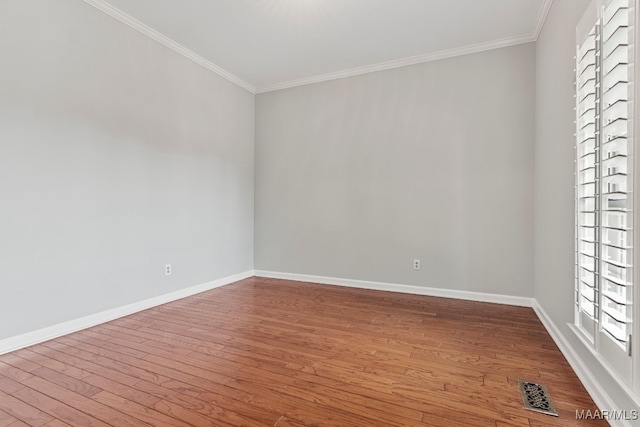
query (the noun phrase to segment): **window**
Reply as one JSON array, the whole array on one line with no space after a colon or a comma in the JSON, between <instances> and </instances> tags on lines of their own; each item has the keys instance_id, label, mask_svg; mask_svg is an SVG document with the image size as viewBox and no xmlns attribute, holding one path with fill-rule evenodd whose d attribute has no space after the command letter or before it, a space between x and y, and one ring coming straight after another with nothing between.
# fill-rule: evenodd
<instances>
[{"instance_id":1,"label":"window","mask_svg":"<svg viewBox=\"0 0 640 427\"><path fill-rule=\"evenodd\" d=\"M633 89L634 25L635 7L634 0L601 0L595 9L588 10L577 28L576 76L576 243L575 324L580 333L609 369L626 384L632 386L632 331L634 314L633 305L633 204Z\"/></svg>"}]
</instances>

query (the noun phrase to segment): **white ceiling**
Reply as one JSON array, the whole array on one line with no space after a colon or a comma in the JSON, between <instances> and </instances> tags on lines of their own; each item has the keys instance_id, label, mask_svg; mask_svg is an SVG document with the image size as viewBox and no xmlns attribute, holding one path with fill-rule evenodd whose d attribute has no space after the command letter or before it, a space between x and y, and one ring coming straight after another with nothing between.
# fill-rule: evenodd
<instances>
[{"instance_id":1,"label":"white ceiling","mask_svg":"<svg viewBox=\"0 0 640 427\"><path fill-rule=\"evenodd\" d=\"M350 75L531 41L536 39L552 0L85 0L127 23L220 73L251 91L258 92Z\"/></svg>"}]
</instances>

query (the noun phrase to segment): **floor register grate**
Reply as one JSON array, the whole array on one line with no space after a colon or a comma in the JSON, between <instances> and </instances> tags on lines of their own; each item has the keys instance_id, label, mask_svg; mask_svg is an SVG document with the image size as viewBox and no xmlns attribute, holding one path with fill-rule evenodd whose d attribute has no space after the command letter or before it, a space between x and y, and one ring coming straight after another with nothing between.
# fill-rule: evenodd
<instances>
[{"instance_id":1,"label":"floor register grate","mask_svg":"<svg viewBox=\"0 0 640 427\"><path fill-rule=\"evenodd\" d=\"M529 382L518 380L518 383L524 408L533 411L548 415L559 416L550 397L547 387L543 384Z\"/></svg>"}]
</instances>

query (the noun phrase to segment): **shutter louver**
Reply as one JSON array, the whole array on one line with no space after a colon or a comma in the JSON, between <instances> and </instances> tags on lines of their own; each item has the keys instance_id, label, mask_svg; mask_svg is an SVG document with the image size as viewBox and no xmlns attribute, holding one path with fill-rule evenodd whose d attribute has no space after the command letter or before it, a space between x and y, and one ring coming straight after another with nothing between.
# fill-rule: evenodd
<instances>
[{"instance_id":1,"label":"shutter louver","mask_svg":"<svg viewBox=\"0 0 640 427\"><path fill-rule=\"evenodd\" d=\"M602 76L601 104L602 114L602 140L600 149L602 158L601 169L602 173L601 188L603 199L601 240L602 252L602 281L601 285L602 329L621 344L626 343L628 336L627 325L631 318L627 289L632 283L630 248L631 239L627 238L631 221L632 202L629 185L630 159L628 151L628 125L631 118L629 100L630 67L629 62L629 15L628 1L621 0L613 2L604 10Z\"/></svg>"},{"instance_id":2,"label":"shutter louver","mask_svg":"<svg viewBox=\"0 0 640 427\"><path fill-rule=\"evenodd\" d=\"M599 174L596 166L598 162L598 135L596 127L598 89L597 62L599 56L597 26L595 26L578 49L576 73L577 89L577 122L577 207L577 285L576 294L580 323L592 340L595 333L596 320L598 315L598 235L598 208L596 199Z\"/></svg>"}]
</instances>

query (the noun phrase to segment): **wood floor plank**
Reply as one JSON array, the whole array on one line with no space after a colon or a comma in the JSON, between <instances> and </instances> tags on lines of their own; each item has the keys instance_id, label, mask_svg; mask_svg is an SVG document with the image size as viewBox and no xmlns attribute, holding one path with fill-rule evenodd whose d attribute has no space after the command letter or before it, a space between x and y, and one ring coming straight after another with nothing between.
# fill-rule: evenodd
<instances>
[{"instance_id":1,"label":"wood floor plank","mask_svg":"<svg viewBox=\"0 0 640 427\"><path fill-rule=\"evenodd\" d=\"M139 367L122 362L120 360L104 356L100 354L93 353L82 349L70 346L61 342L48 342L43 344L46 347L86 361L103 367L108 369L112 369L126 376L143 379L158 384L169 379L152 371L148 371ZM115 351L110 354L115 355Z\"/></svg>"},{"instance_id":2,"label":"wood floor plank","mask_svg":"<svg viewBox=\"0 0 640 427\"><path fill-rule=\"evenodd\" d=\"M194 424L187 420L188 422L172 417L166 415L152 408L143 406L124 398L115 395L104 391L93 396L92 399L104 405L125 413L142 421L151 425L165 425L179 427L191 427L198 424Z\"/></svg>"},{"instance_id":3,"label":"wood floor plank","mask_svg":"<svg viewBox=\"0 0 640 427\"><path fill-rule=\"evenodd\" d=\"M27 372L36 369L40 366L26 359L20 357L15 354L17 353L8 353L0 356L0 361L19 369Z\"/></svg>"},{"instance_id":4,"label":"wood floor plank","mask_svg":"<svg viewBox=\"0 0 640 427\"><path fill-rule=\"evenodd\" d=\"M39 358L44 357L41 362L43 366L52 367L46 360L52 360L66 368L60 371L72 376L76 374L79 379L85 380L85 377L96 375L113 380L124 385L132 385L139 381L138 378L122 373L115 369L116 364L104 366L94 362L77 357L71 354L66 353L40 345L30 347L30 351L34 352ZM70 371L68 367L75 369Z\"/></svg>"},{"instance_id":5,"label":"wood floor plank","mask_svg":"<svg viewBox=\"0 0 640 427\"><path fill-rule=\"evenodd\" d=\"M20 350L0 356L0 427L25 425L53 427L76 426L292 426L475 426L480 427L606 425L604 420L575 421L575 411L597 408L531 308L366 290L273 279L251 278ZM518 378L546 382L561 417L553 418L522 409L517 387Z\"/></svg>"},{"instance_id":6,"label":"wood floor plank","mask_svg":"<svg viewBox=\"0 0 640 427\"><path fill-rule=\"evenodd\" d=\"M113 394L136 403L147 407L151 407L160 400L159 398L150 394L106 378L96 375L92 375L83 379L88 383Z\"/></svg>"},{"instance_id":7,"label":"wood floor plank","mask_svg":"<svg viewBox=\"0 0 640 427\"><path fill-rule=\"evenodd\" d=\"M12 394L17 391L25 387L24 386L24 385L9 378L0 375L0 391L2 391L8 394Z\"/></svg>"},{"instance_id":8,"label":"wood floor plank","mask_svg":"<svg viewBox=\"0 0 640 427\"><path fill-rule=\"evenodd\" d=\"M2 410L0 410L0 427L6 427L12 423L13 423L18 420L17 419L6 412Z\"/></svg>"},{"instance_id":9,"label":"wood floor plank","mask_svg":"<svg viewBox=\"0 0 640 427\"><path fill-rule=\"evenodd\" d=\"M232 414L228 413L224 414L219 414L215 416L210 415L206 416L190 410L174 402L163 400L161 400L154 404L153 408L161 412L182 420L187 420L191 425L204 426L220 426L222 427L227 426L231 427L237 425L245 425L249 426L258 425L257 421L250 419L241 423L233 424L236 414Z\"/></svg>"},{"instance_id":10,"label":"wood floor plank","mask_svg":"<svg viewBox=\"0 0 640 427\"><path fill-rule=\"evenodd\" d=\"M63 422L58 419L55 419L51 421L43 426L44 427L72 427L68 424Z\"/></svg>"},{"instance_id":11,"label":"wood floor plank","mask_svg":"<svg viewBox=\"0 0 640 427\"><path fill-rule=\"evenodd\" d=\"M20 382L31 377L33 375L16 367L7 364L3 362L0 362L0 375L11 379L15 381Z\"/></svg>"},{"instance_id":12,"label":"wood floor plank","mask_svg":"<svg viewBox=\"0 0 640 427\"><path fill-rule=\"evenodd\" d=\"M57 372L68 375L80 380L92 374L83 370L48 357L33 351L35 349L40 347L36 346L30 347L32 348L20 350L19 354L42 367L46 367L56 371Z\"/></svg>"},{"instance_id":13,"label":"wood floor plank","mask_svg":"<svg viewBox=\"0 0 640 427\"><path fill-rule=\"evenodd\" d=\"M43 367L32 371L33 375L47 380L54 384L56 384L68 390L86 397L90 397L102 391L101 389L81 380L72 377L65 374L46 367Z\"/></svg>"},{"instance_id":14,"label":"wood floor plank","mask_svg":"<svg viewBox=\"0 0 640 427\"><path fill-rule=\"evenodd\" d=\"M90 416L81 411L67 405L51 397L30 388L25 387L14 395L24 402L56 418L45 425L49 425L55 421L64 422L68 425L76 427L108 427L108 424Z\"/></svg>"},{"instance_id":15,"label":"wood floor plank","mask_svg":"<svg viewBox=\"0 0 640 427\"><path fill-rule=\"evenodd\" d=\"M48 422L53 420L54 418L42 411L10 395L0 391L0 409L16 419L17 420L24 422L31 426L36 427L41 426Z\"/></svg>"},{"instance_id":16,"label":"wood floor plank","mask_svg":"<svg viewBox=\"0 0 640 427\"><path fill-rule=\"evenodd\" d=\"M34 376L24 382L28 387L54 399L62 400L65 404L105 423L118 425L124 427L132 427L147 426L149 425L129 415L116 410L106 405L101 404L90 398L88 398L36 376Z\"/></svg>"}]
</instances>

